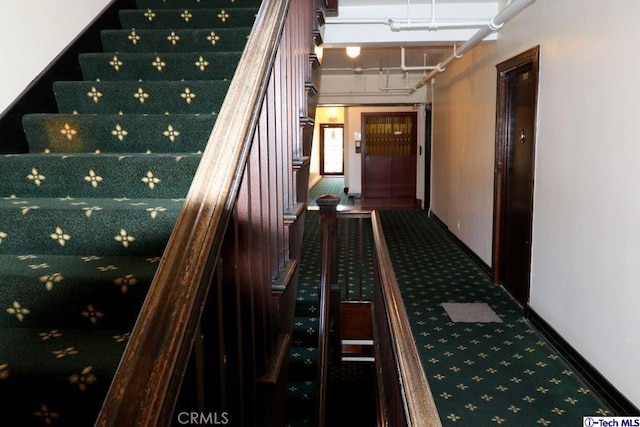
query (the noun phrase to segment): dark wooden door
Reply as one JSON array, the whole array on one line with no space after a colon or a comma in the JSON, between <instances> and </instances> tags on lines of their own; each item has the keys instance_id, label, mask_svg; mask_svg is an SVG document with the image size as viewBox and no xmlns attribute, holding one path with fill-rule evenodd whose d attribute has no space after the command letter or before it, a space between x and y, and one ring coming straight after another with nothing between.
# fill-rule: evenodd
<instances>
[{"instance_id":1,"label":"dark wooden door","mask_svg":"<svg viewBox=\"0 0 640 427\"><path fill-rule=\"evenodd\" d=\"M499 122L503 127L504 142L498 144L500 162L497 169L502 171L497 180L503 182L497 200L501 200L499 249L496 267L500 269L499 281L525 308L529 302L530 284L532 236L534 173L535 135L537 80L537 65L531 60L511 68L501 74L499 90L503 92L500 100L503 104Z\"/></svg>"},{"instance_id":2,"label":"dark wooden door","mask_svg":"<svg viewBox=\"0 0 640 427\"><path fill-rule=\"evenodd\" d=\"M363 145L362 196L364 205L387 207L413 207L415 203L416 179L417 113L373 113L362 115Z\"/></svg>"},{"instance_id":3,"label":"dark wooden door","mask_svg":"<svg viewBox=\"0 0 640 427\"><path fill-rule=\"evenodd\" d=\"M533 177L532 172L533 158L534 94L534 84L530 77L532 69L528 67L510 76L511 108L512 116L510 121L507 154L508 158L507 163L506 213L505 218L505 267L504 286L522 303L528 302L530 273L532 212L533 194Z\"/></svg>"}]
</instances>

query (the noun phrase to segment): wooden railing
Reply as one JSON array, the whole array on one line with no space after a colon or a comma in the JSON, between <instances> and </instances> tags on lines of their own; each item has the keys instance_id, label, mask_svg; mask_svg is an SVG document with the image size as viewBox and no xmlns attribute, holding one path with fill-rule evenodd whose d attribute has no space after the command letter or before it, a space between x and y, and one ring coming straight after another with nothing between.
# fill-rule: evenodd
<instances>
[{"instance_id":1,"label":"wooden railing","mask_svg":"<svg viewBox=\"0 0 640 427\"><path fill-rule=\"evenodd\" d=\"M318 387L317 426L324 426L326 413L329 363L338 363L341 357L340 316L340 287L338 283L338 222L336 214L336 208L339 201L338 197L331 195L321 197L317 201L320 211L321 253L321 266L319 319L318 348Z\"/></svg>"},{"instance_id":2,"label":"wooden railing","mask_svg":"<svg viewBox=\"0 0 640 427\"><path fill-rule=\"evenodd\" d=\"M375 357L378 364L378 377L379 425L390 426L441 426L440 420L412 333L411 328L387 248L378 212L373 211L372 222L375 248L374 277L374 317Z\"/></svg>"},{"instance_id":3,"label":"wooden railing","mask_svg":"<svg viewBox=\"0 0 640 427\"><path fill-rule=\"evenodd\" d=\"M372 297L370 293L370 274L367 270L372 267L372 249L370 241L371 219L371 210L346 210L337 212L342 238L340 242L340 249L342 256L342 267L339 271L339 275L342 279L342 294L341 301L346 302L366 302L371 301Z\"/></svg>"},{"instance_id":4,"label":"wooden railing","mask_svg":"<svg viewBox=\"0 0 640 427\"><path fill-rule=\"evenodd\" d=\"M97 421L100 426L171 425L177 421L176 411L196 412L226 420L232 425L277 425L283 390L283 368L288 350L295 298L295 285L306 194L306 183L295 179L294 164L304 165L310 146L308 126L313 124L313 104L305 96L313 82L313 38L318 2L306 0L264 0L182 210Z\"/></svg>"},{"instance_id":5,"label":"wooden railing","mask_svg":"<svg viewBox=\"0 0 640 427\"><path fill-rule=\"evenodd\" d=\"M316 200L320 210L322 243L322 265L320 309L319 362L320 402L325 400L326 387L322 381L326 380L329 362L335 363L340 361L342 348L341 341L341 313L336 307L355 302L367 302L363 291L366 281L362 273L368 261L373 264L373 308L372 319L377 382L378 425L395 427L414 426L436 427L441 426L440 420L412 333L408 317L393 268L378 213L366 211L337 211L338 198L334 196L324 196ZM349 266L355 263L346 257L353 251L360 271L355 292L349 292ZM373 254L369 254L365 249L365 227L372 228ZM341 257L346 266L338 284L338 261ZM357 233L351 233L349 228L355 220L358 225ZM337 244L339 224L342 229L342 245ZM325 421L320 411L319 422ZM352 239L358 247L353 250Z\"/></svg>"}]
</instances>

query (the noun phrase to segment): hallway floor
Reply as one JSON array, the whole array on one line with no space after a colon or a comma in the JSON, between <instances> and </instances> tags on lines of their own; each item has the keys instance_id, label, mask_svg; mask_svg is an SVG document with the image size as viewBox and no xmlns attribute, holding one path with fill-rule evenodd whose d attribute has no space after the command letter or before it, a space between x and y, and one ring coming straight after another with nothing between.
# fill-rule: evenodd
<instances>
[{"instance_id":1,"label":"hallway floor","mask_svg":"<svg viewBox=\"0 0 640 427\"><path fill-rule=\"evenodd\" d=\"M488 278L454 243L435 221L420 211L388 211L381 214L386 239L421 358L443 425L470 426L508 425L521 426L549 425L570 426L582 425L582 417L592 415L613 415L610 409L525 319L521 308L502 287L494 286ZM494 321L454 322L441 303L486 303L498 316Z\"/></svg>"},{"instance_id":2,"label":"hallway floor","mask_svg":"<svg viewBox=\"0 0 640 427\"><path fill-rule=\"evenodd\" d=\"M345 181L343 176L323 176L317 183L310 188L309 193L309 206L313 208L317 208L316 199L324 195L330 194L338 196L340 199L339 205L343 208L347 207L352 208L356 205L356 201L353 197L349 197L344 191L344 185Z\"/></svg>"},{"instance_id":3,"label":"hallway floor","mask_svg":"<svg viewBox=\"0 0 640 427\"><path fill-rule=\"evenodd\" d=\"M508 425L517 426L582 425L582 417L593 415L616 415L577 374L545 339L525 318L522 309L502 287L495 286L481 269L456 245L442 228L423 211L395 211L382 211L381 216L386 239L421 358L444 426L475 426ZM308 211L301 268L300 302L315 294L319 272L319 233L317 212ZM454 322L444 308L442 303L485 303L496 317L490 321ZM370 379L365 377L362 381L349 383L350 393L357 399L357 390L371 387ZM353 404L364 410L371 406L369 398Z\"/></svg>"}]
</instances>

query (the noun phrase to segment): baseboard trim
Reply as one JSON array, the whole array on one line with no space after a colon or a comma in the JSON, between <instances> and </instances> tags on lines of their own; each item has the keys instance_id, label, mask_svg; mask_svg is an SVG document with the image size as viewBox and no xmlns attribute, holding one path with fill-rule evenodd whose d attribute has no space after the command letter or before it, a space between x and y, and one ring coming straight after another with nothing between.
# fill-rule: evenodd
<instances>
[{"instance_id":1,"label":"baseboard trim","mask_svg":"<svg viewBox=\"0 0 640 427\"><path fill-rule=\"evenodd\" d=\"M606 402L612 409L622 416L640 416L640 410L620 392L596 369L582 356L550 325L537 313L529 305L525 311L525 317L549 342L560 354L565 360L582 378L587 383L592 387L602 400Z\"/></svg>"},{"instance_id":2,"label":"baseboard trim","mask_svg":"<svg viewBox=\"0 0 640 427\"><path fill-rule=\"evenodd\" d=\"M446 224L431 210L428 215L435 221L435 223L439 226L444 230L453 241L487 276L491 279L492 275L492 268L487 264L472 250L461 240L454 234L450 230Z\"/></svg>"}]
</instances>

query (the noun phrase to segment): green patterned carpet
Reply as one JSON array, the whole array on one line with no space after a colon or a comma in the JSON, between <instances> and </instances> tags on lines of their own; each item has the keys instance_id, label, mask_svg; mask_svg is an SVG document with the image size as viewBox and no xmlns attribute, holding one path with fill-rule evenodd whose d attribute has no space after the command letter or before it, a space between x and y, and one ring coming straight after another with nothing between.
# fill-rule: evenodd
<instances>
[{"instance_id":1,"label":"green patterned carpet","mask_svg":"<svg viewBox=\"0 0 640 427\"><path fill-rule=\"evenodd\" d=\"M22 121L30 153L0 156L0 424L10 426L44 425L61 426L84 426L93 425L179 213L252 26L261 0L137 0L137 9L120 11L122 29L112 28L101 33L103 52L81 54L78 61L84 80L55 82L52 88L59 112L26 114Z\"/></svg>"},{"instance_id":2,"label":"green patterned carpet","mask_svg":"<svg viewBox=\"0 0 640 427\"><path fill-rule=\"evenodd\" d=\"M483 426L500 425L523 426L582 426L582 417L590 415L612 415L610 410L531 326L525 320L521 309L501 287L494 286L478 267L457 247L440 227L422 211L388 211L381 214L385 236L421 357L444 426ZM487 303L499 316L504 323L453 323L440 304L446 302L466 303L477 302Z\"/></svg>"},{"instance_id":3,"label":"green patterned carpet","mask_svg":"<svg viewBox=\"0 0 640 427\"><path fill-rule=\"evenodd\" d=\"M319 291L321 268L321 238L320 217L318 212L312 210L306 212L304 237L300 263L300 269L293 335L293 343L290 355L290 368L285 422L287 426L314 425L316 399ZM360 228L359 219L346 219L340 218L338 230L338 245L345 250L339 258L338 279L344 288L342 300L372 300L373 263L373 241L370 219L364 219ZM372 390L372 378L366 374L371 369L366 366L344 364L330 370L330 391L331 419L344 421L348 420L362 420L373 414L373 405L369 394L362 387ZM360 255L359 232L363 230L362 255ZM362 407L372 411L367 415L357 414Z\"/></svg>"},{"instance_id":4,"label":"green patterned carpet","mask_svg":"<svg viewBox=\"0 0 640 427\"><path fill-rule=\"evenodd\" d=\"M344 191L344 177L336 177L324 176L309 190L309 206L317 206L316 199L324 195L331 194L340 197L340 201L339 205L344 206L354 206L354 199L349 197Z\"/></svg>"}]
</instances>

